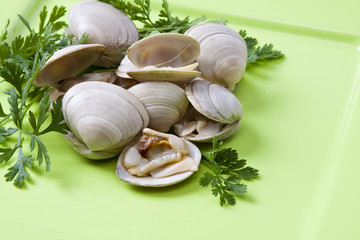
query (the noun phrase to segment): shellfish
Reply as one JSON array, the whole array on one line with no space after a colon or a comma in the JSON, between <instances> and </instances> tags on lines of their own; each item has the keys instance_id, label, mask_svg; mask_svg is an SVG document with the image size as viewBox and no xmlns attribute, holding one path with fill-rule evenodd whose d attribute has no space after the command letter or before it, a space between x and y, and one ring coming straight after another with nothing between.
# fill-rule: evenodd
<instances>
[{"instance_id":1,"label":"shellfish","mask_svg":"<svg viewBox=\"0 0 360 240\"><path fill-rule=\"evenodd\" d=\"M63 100L63 113L65 121L74 135L92 152L107 151L116 149L119 151L113 151L115 156L144 128L149 124L149 117L145 108L142 104L136 97L126 90L113 84L102 82L84 82L76 85L69 89L65 94ZM91 153L87 157L91 158Z\"/></svg>"},{"instance_id":2,"label":"shellfish","mask_svg":"<svg viewBox=\"0 0 360 240\"><path fill-rule=\"evenodd\" d=\"M125 181L136 185L145 186L159 187L171 185L179 182L187 178L193 174L193 172L198 170L198 165L200 164L201 156L199 149L193 144L174 135L170 134L161 133L148 128L145 128L140 139L133 144L127 147L121 154L118 159L116 171L119 178Z\"/></svg>"},{"instance_id":3,"label":"shellfish","mask_svg":"<svg viewBox=\"0 0 360 240\"><path fill-rule=\"evenodd\" d=\"M201 72L201 77L208 80L230 88L235 86L240 80L245 71L247 60L247 47L245 42L241 35L225 25L209 22L196 25L186 31L185 34L194 38L200 43L200 54L196 60L199 64L198 68Z\"/></svg>"},{"instance_id":4,"label":"shellfish","mask_svg":"<svg viewBox=\"0 0 360 240\"><path fill-rule=\"evenodd\" d=\"M183 82L191 80L200 75L200 72L193 70L198 66L193 64L200 52L200 47L198 42L192 38L183 34L171 33L164 33L152 35L137 42L130 46L127 53L127 56L120 65L117 70L117 75L123 77L127 75L138 81L162 81Z\"/></svg>"},{"instance_id":5,"label":"shellfish","mask_svg":"<svg viewBox=\"0 0 360 240\"><path fill-rule=\"evenodd\" d=\"M206 80L197 79L190 82L185 88L186 95L194 108L189 108L184 117L174 126L177 134L182 137L191 141L208 142L212 140L215 135L219 139L223 139L228 137L234 133L239 126L239 122L243 115L243 109L241 104L234 94L224 87L220 85Z\"/></svg>"},{"instance_id":6,"label":"shellfish","mask_svg":"<svg viewBox=\"0 0 360 240\"><path fill-rule=\"evenodd\" d=\"M79 45L72 45L57 51L49 58L39 72L33 83L34 85L39 87L48 86L54 86L61 80L75 76L90 66L98 59L103 55L106 49L105 45L97 44L83 44Z\"/></svg>"},{"instance_id":7,"label":"shellfish","mask_svg":"<svg viewBox=\"0 0 360 240\"><path fill-rule=\"evenodd\" d=\"M187 98L184 90L178 86L172 83L166 82L144 82L136 85L128 89L128 91L135 95L143 104L147 110L149 114L150 119L148 127L154 130L162 132L168 132L170 128L184 115L188 107L189 102Z\"/></svg>"},{"instance_id":8,"label":"shellfish","mask_svg":"<svg viewBox=\"0 0 360 240\"><path fill-rule=\"evenodd\" d=\"M138 31L135 25L128 16L111 5L103 2L95 1L81 1L72 6L69 13L69 24L71 33L79 40L85 33L89 36L84 43L95 43L104 45L107 49L103 57L95 64L106 67L113 67L118 66L121 60L125 55L124 51L132 44L139 39Z\"/></svg>"}]
</instances>

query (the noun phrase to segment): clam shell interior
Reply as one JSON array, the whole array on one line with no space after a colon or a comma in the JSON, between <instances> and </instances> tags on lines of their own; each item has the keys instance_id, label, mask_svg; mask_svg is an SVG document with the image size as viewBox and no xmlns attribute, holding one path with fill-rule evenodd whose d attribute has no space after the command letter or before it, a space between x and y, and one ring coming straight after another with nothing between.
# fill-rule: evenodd
<instances>
[{"instance_id":1,"label":"clam shell interior","mask_svg":"<svg viewBox=\"0 0 360 240\"><path fill-rule=\"evenodd\" d=\"M73 77L87 68L91 65L103 55L106 49L105 45L97 44L83 44L81 45L73 45L62 49L55 52L48 60L39 72L36 78L33 83L34 85L39 87L44 86L53 86L61 80L68 78Z\"/></svg>"},{"instance_id":2,"label":"clam shell interior","mask_svg":"<svg viewBox=\"0 0 360 240\"><path fill-rule=\"evenodd\" d=\"M200 52L200 46L198 42L194 39L188 36L182 34L170 33L164 33L162 34L156 34L143 39L133 44L128 50L127 54L131 62L138 67L143 67L152 65L158 67L179 67L193 63L196 59Z\"/></svg>"},{"instance_id":3,"label":"clam shell interior","mask_svg":"<svg viewBox=\"0 0 360 240\"><path fill-rule=\"evenodd\" d=\"M129 183L140 186L151 187L160 187L172 185L182 181L191 176L194 173L191 171L183 172L175 174L170 176L159 178L154 178L150 176L138 177L133 175L128 172L124 165L123 160L124 156L126 152L125 148L121 154L117 163L116 172L117 176L121 179ZM189 151L188 156L192 158L198 166L200 163L201 157L201 153L199 149L195 145L189 141L185 140L185 143Z\"/></svg>"}]
</instances>

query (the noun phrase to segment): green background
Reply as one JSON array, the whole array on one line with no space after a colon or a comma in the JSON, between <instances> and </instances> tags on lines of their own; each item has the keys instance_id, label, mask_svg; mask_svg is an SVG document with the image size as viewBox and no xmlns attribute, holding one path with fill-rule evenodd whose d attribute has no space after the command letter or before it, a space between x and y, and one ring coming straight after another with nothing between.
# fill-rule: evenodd
<instances>
[{"instance_id":1,"label":"green background","mask_svg":"<svg viewBox=\"0 0 360 240\"><path fill-rule=\"evenodd\" d=\"M48 147L52 162L51 172L47 173L42 167L31 170L31 181L22 189L18 189L2 177L0 184L0 239L118 239L213 239L226 238L259 240L268 239L305 240L360 239L359 219L360 179L359 173L360 111L359 101L360 83L359 53L360 39L360 2L356 0L305 0L301 1L277 0L270 1L258 0L249 1L227 0L218 1L168 0L174 15L196 17L204 15L209 19L223 18L228 20L228 25L236 30L246 29L249 35L258 38L260 44L271 43L286 54L286 58L267 63L250 66L235 91L244 108L242 124L236 135L226 141L226 145L237 149L242 157L248 160L249 165L259 169L261 175L258 179L248 182L248 193L238 198L236 206L219 207L217 198L212 196L210 190L199 186L198 181L207 168L201 166L200 171L184 182L171 187L157 189L134 187L118 179L115 174L116 159L100 162L91 161L77 155L59 134L50 134L43 138ZM35 24L39 12L45 2L49 9L60 1L9 1L1 0L0 26L5 26L6 20L11 17L13 27L21 25L15 16L19 13ZM11 163L1 164L0 175L4 176ZM66 0L60 3L68 7L78 1ZM159 8L159 1L153 1L154 13ZM13 33L22 32L23 28L14 28Z\"/></svg>"}]
</instances>

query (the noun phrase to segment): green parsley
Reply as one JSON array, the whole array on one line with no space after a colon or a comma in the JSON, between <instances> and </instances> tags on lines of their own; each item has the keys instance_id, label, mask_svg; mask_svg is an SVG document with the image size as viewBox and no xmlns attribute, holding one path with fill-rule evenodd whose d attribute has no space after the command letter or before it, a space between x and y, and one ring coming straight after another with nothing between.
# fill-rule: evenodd
<instances>
[{"instance_id":1,"label":"green parsley","mask_svg":"<svg viewBox=\"0 0 360 240\"><path fill-rule=\"evenodd\" d=\"M243 179L247 180L252 179L258 176L258 170L252 167L246 166L246 159L238 159L238 154L236 150L229 148L222 148L223 141L217 141L216 137L213 138L213 147L212 152L202 152L203 158L201 162L211 171L204 174L199 181L200 185L204 187L211 185L213 196L219 196L221 206L227 203L231 206L236 204L235 196L247 192L247 186L242 181Z\"/></svg>"},{"instance_id":2,"label":"green parsley","mask_svg":"<svg viewBox=\"0 0 360 240\"><path fill-rule=\"evenodd\" d=\"M29 179L30 175L27 169L33 167L36 161L40 167L45 160L46 166L46 170L50 171L50 158L45 144L41 141L40 136L52 131L55 132L66 133L67 127L63 120L61 109L61 100L54 102L49 115L50 103L48 89L35 87L32 83L43 65L50 56L57 50L66 46L72 36L58 35L58 31L62 30L66 26L65 22L58 20L65 15L66 11L63 6L59 7L55 6L49 15L45 6L39 14L40 20L38 31L33 30L28 22L19 14L19 18L26 28L29 34L24 37L20 35L16 36L11 42L8 39L8 27L11 21L8 21L0 36L0 75L2 82L6 82L10 87L3 92L8 96L8 100L9 112L5 111L0 103L0 144L5 145L10 138L15 139L15 144L4 148L0 148L0 164L9 161L14 156L16 156L16 162L9 168L9 172L5 175L6 181L14 181L14 185L18 187L23 186L25 180ZM31 154L36 153L35 158Z\"/></svg>"},{"instance_id":3,"label":"green parsley","mask_svg":"<svg viewBox=\"0 0 360 240\"><path fill-rule=\"evenodd\" d=\"M107 3L117 8L129 16L132 21L137 22L143 25L137 28L141 39L152 34L168 32L183 33L190 28L195 25L205 21L207 17L203 16L190 20L189 15L183 19L172 16L169 4L167 0L163 0L157 21L151 18L151 9L150 0L135 0L132 2L128 2L124 0L101 0L99 1ZM263 61L267 61L283 57L284 55L281 51L273 50L273 44L266 44L261 47L257 45L259 41L255 38L247 36L246 30L240 30L239 33L244 39L247 45L248 51L248 59L247 64ZM226 20L220 18L210 22L226 24Z\"/></svg>"},{"instance_id":4,"label":"green parsley","mask_svg":"<svg viewBox=\"0 0 360 240\"><path fill-rule=\"evenodd\" d=\"M141 39L149 35L157 33L173 32L174 33L184 33L186 30L195 25L206 20L206 16L199 17L192 20L187 16L183 19L173 16L170 9L169 4L167 0L162 1L161 9L158 15L158 19L154 21L151 17L151 9L150 0L135 0L132 2L127 2L123 0L99 0L112 5L120 10L130 17L131 21L138 22L143 25L137 28ZM225 23L225 20L219 19L212 22Z\"/></svg>"},{"instance_id":5,"label":"green parsley","mask_svg":"<svg viewBox=\"0 0 360 240\"><path fill-rule=\"evenodd\" d=\"M284 57L284 55L281 51L275 50L273 49L273 45L271 44L265 44L263 47L257 46L258 42L259 41L255 38L247 36L247 34L246 30L240 30L239 33L244 39L246 43L248 52L248 55L247 64L250 64L262 61L266 61L274 59L276 59Z\"/></svg>"}]
</instances>

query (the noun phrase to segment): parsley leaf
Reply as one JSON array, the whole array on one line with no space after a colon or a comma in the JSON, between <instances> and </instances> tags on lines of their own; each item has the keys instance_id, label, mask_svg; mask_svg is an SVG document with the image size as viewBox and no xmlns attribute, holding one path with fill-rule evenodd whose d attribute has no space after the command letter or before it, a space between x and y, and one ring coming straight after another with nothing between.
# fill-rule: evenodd
<instances>
[{"instance_id":1,"label":"parsley leaf","mask_svg":"<svg viewBox=\"0 0 360 240\"><path fill-rule=\"evenodd\" d=\"M263 47L257 46L258 42L257 38L249 37L247 34L246 30L240 30L239 33L244 39L246 43L248 51L248 55L247 64L250 64L262 61L266 61L274 59L276 59L284 57L284 55L281 51L275 50L273 48L273 44L265 44Z\"/></svg>"},{"instance_id":2,"label":"parsley leaf","mask_svg":"<svg viewBox=\"0 0 360 240\"><path fill-rule=\"evenodd\" d=\"M136 21L142 24L142 26L137 28L141 39L152 34L159 33L171 32L178 33L184 33L186 30L195 25L206 20L206 16L199 17L192 20L188 17L181 19L178 17L174 17L171 12L168 1L166 0L162 0L161 10L158 14L158 19L154 21L151 17L151 11L150 0L135 0L132 2L127 2L123 0L99 0L112 5L120 10L130 17L131 21ZM224 23L225 21L221 19L212 21L215 22Z\"/></svg>"},{"instance_id":3,"label":"parsley leaf","mask_svg":"<svg viewBox=\"0 0 360 240\"><path fill-rule=\"evenodd\" d=\"M251 167L246 167L246 159L238 159L238 154L236 150L229 148L222 148L223 141L217 141L216 137L213 138L213 148L212 152L204 152L202 162L210 171L205 173L199 180L199 184L204 187L211 186L212 193L215 197L219 196L220 204L222 206L227 203L232 206L236 204L235 196L247 192L247 186L241 181L244 179L248 180L258 176L258 170Z\"/></svg>"},{"instance_id":4,"label":"parsley leaf","mask_svg":"<svg viewBox=\"0 0 360 240\"><path fill-rule=\"evenodd\" d=\"M10 161L13 157L17 157L16 162L9 168L9 172L5 175L6 181L13 181L15 186L20 187L31 177L27 169L33 167L36 160L40 167L45 160L46 166L46 170L50 171L50 158L46 147L40 137L45 134L51 132L56 132L65 133L68 128L64 122L61 110L61 101L59 100L53 104L51 111L48 89L35 87L32 83L40 70L50 56L56 51L66 46L73 36L68 36L57 33L66 26L65 22L60 20L66 13L65 7L61 7L55 6L49 14L45 5L39 15L40 21L37 31L33 29L27 20L19 15L20 20L29 32L26 36L17 35L11 42L8 38L8 28L10 21L6 25L0 36L0 76L3 81L11 85L5 92L8 96L9 115L3 109L4 105L0 105L0 142L5 142L10 137L15 137L15 132L17 135L17 141L12 147L0 148L0 163ZM31 126L31 131L29 132L24 126ZM36 151L35 158L30 154ZM23 151L27 148L31 151Z\"/></svg>"}]
</instances>

